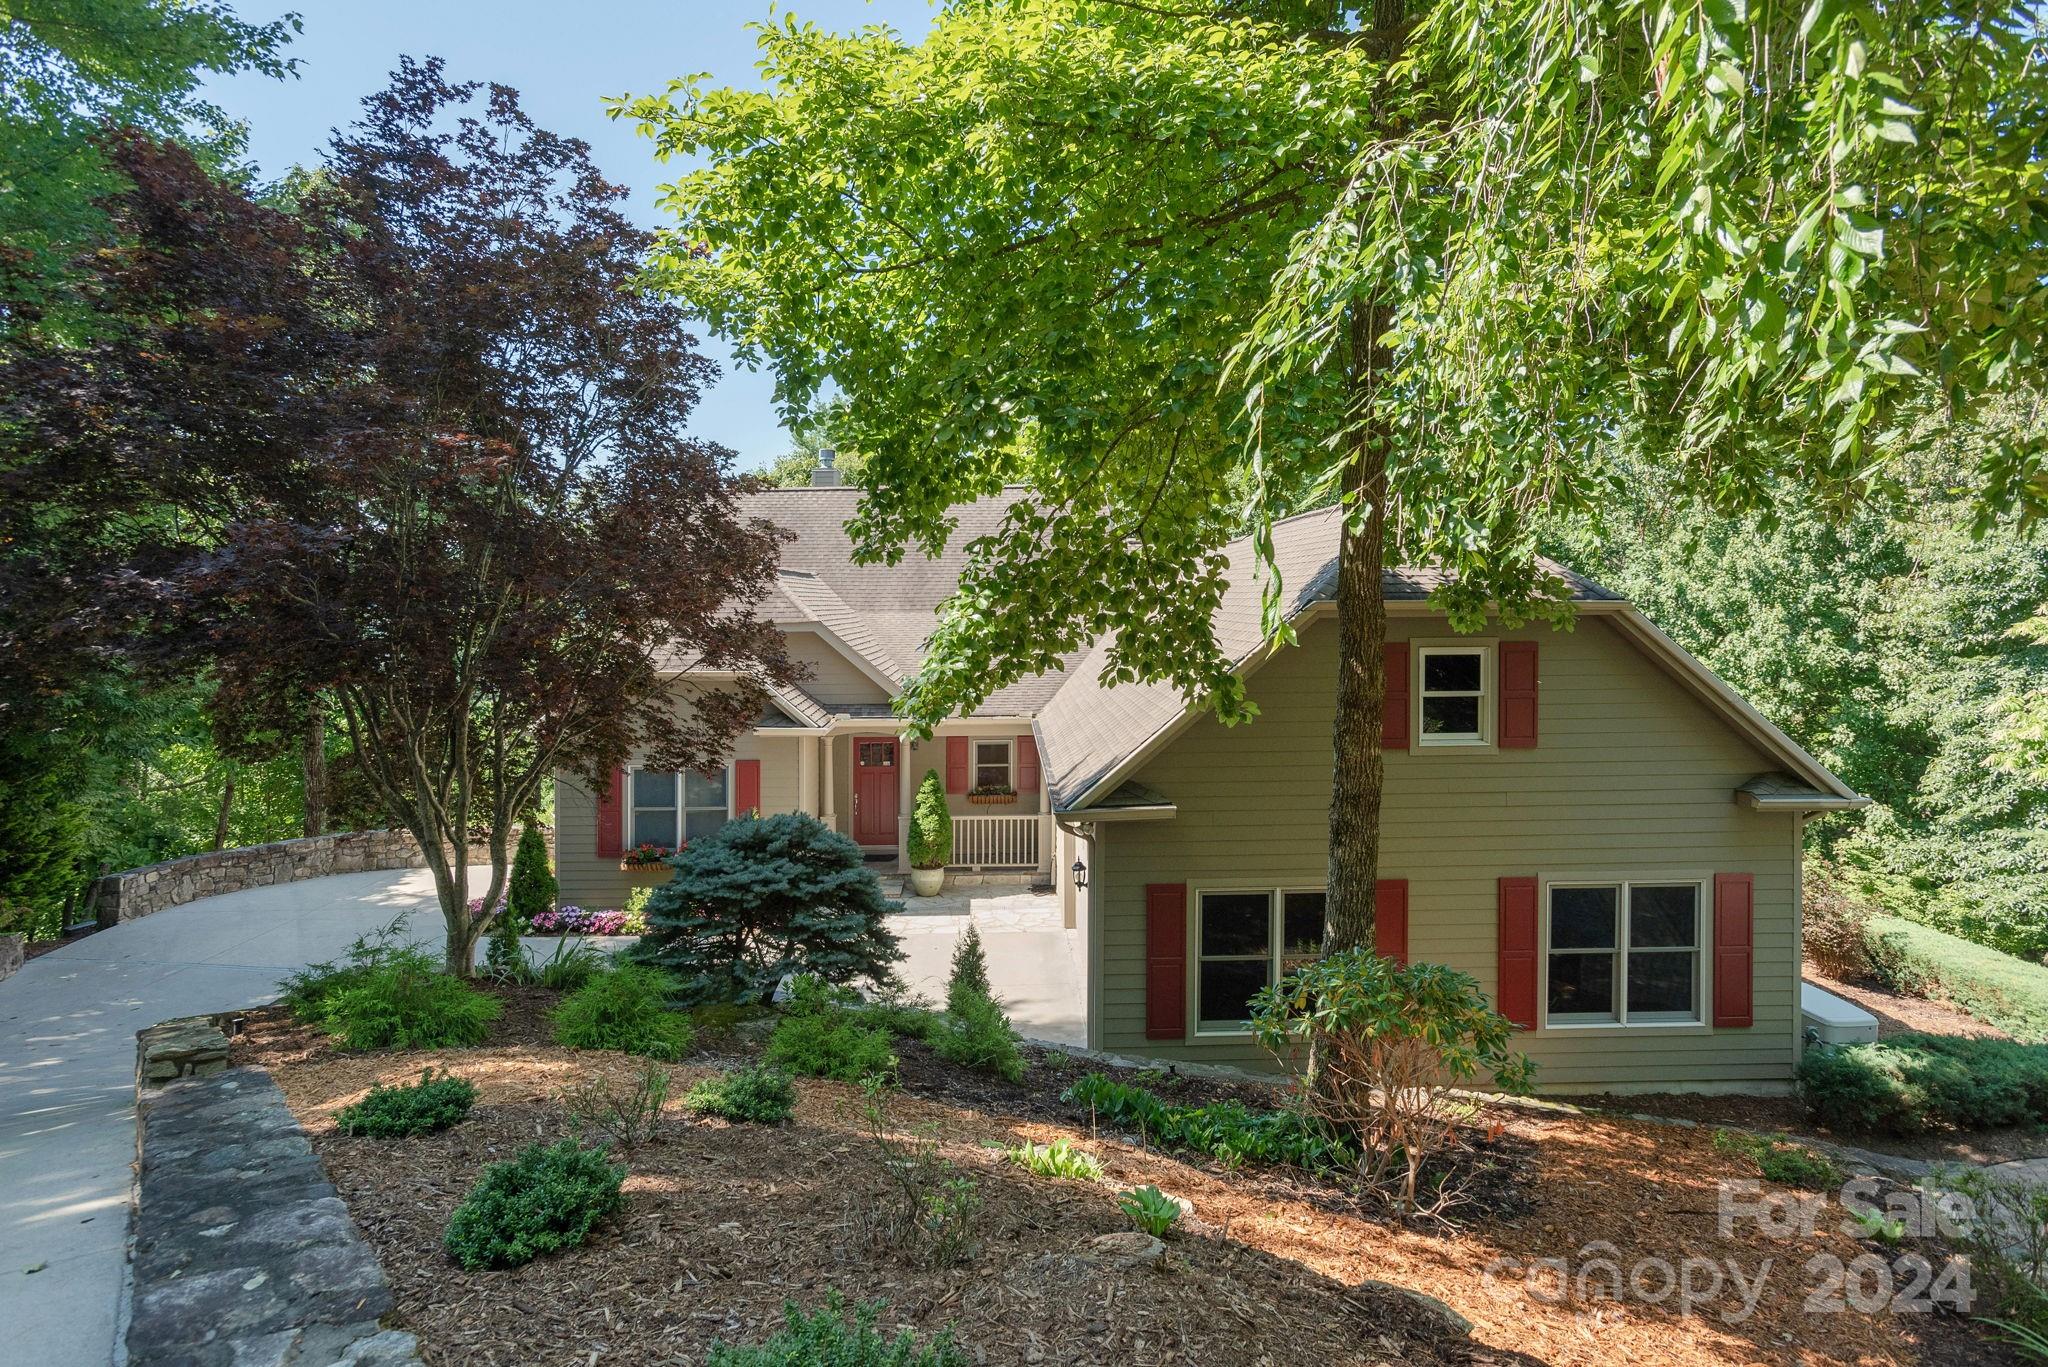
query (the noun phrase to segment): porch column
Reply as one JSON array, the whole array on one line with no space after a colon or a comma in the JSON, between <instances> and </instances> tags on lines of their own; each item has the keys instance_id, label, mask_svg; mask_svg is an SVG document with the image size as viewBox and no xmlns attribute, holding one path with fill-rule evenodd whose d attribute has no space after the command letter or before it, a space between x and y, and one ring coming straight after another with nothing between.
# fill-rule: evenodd
<instances>
[{"instance_id":1,"label":"porch column","mask_svg":"<svg viewBox=\"0 0 2048 1367\"><path fill-rule=\"evenodd\" d=\"M820 799L821 821L829 829L836 831L838 827L834 807L836 788L834 769L834 737L829 731L818 740L821 752L820 766L822 777Z\"/></svg>"},{"instance_id":2,"label":"porch column","mask_svg":"<svg viewBox=\"0 0 2048 1367\"><path fill-rule=\"evenodd\" d=\"M816 815L819 809L817 798L816 749L808 737L795 737L796 744L797 772L796 776L797 786L796 810L802 813Z\"/></svg>"},{"instance_id":3,"label":"porch column","mask_svg":"<svg viewBox=\"0 0 2048 1367\"><path fill-rule=\"evenodd\" d=\"M1055 870L1060 866L1055 861L1058 857L1056 836L1057 830L1050 799L1046 768L1041 754L1037 800L1039 816L1038 848L1040 860L1039 873Z\"/></svg>"},{"instance_id":4,"label":"porch column","mask_svg":"<svg viewBox=\"0 0 2048 1367\"><path fill-rule=\"evenodd\" d=\"M898 871L908 871L908 834L910 826L913 788L910 779L912 764L909 740L899 732L897 740L897 755L899 778Z\"/></svg>"}]
</instances>

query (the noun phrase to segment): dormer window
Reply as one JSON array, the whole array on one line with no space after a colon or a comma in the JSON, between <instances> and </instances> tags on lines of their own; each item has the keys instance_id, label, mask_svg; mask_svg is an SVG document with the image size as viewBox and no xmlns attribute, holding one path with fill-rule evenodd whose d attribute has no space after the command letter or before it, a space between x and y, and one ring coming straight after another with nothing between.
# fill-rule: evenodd
<instances>
[{"instance_id":1,"label":"dormer window","mask_svg":"<svg viewBox=\"0 0 2048 1367\"><path fill-rule=\"evenodd\" d=\"M1419 650L1419 741L1422 746L1461 745L1486 745L1489 741L1488 722L1492 712L1490 704L1490 650L1483 646L1432 647Z\"/></svg>"}]
</instances>

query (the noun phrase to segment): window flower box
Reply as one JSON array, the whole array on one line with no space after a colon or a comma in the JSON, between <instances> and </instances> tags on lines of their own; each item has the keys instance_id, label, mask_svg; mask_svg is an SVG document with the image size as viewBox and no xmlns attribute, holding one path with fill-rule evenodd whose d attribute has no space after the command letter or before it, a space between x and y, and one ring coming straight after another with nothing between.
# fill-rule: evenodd
<instances>
[{"instance_id":1,"label":"window flower box","mask_svg":"<svg viewBox=\"0 0 2048 1367\"><path fill-rule=\"evenodd\" d=\"M619 868L628 875L629 882L636 886L653 886L667 881L673 869L666 861L675 852L668 847L655 844L643 844L626 851L620 860Z\"/></svg>"},{"instance_id":2,"label":"window flower box","mask_svg":"<svg viewBox=\"0 0 2048 1367\"><path fill-rule=\"evenodd\" d=\"M967 793L967 801L974 805L1010 805L1017 802L1019 796L1013 788L1005 787L978 787Z\"/></svg>"}]
</instances>

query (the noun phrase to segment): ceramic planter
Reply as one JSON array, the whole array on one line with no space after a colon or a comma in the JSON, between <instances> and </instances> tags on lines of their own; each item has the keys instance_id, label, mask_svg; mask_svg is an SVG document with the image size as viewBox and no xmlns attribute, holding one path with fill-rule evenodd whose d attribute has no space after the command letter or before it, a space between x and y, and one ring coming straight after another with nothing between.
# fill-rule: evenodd
<instances>
[{"instance_id":1,"label":"ceramic planter","mask_svg":"<svg viewBox=\"0 0 2048 1367\"><path fill-rule=\"evenodd\" d=\"M916 895L926 897L938 895L942 888L946 871L942 868L923 869L913 868L910 874L911 884Z\"/></svg>"}]
</instances>

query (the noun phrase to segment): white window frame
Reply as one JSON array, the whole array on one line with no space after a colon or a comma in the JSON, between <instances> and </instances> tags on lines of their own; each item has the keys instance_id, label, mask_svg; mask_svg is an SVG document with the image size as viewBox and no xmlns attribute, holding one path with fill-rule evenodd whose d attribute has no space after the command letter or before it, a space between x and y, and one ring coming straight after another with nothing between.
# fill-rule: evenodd
<instances>
[{"instance_id":1,"label":"white window frame","mask_svg":"<svg viewBox=\"0 0 2048 1367\"><path fill-rule=\"evenodd\" d=\"M627 801L625 847L630 850L642 842L633 838L638 832L638 813L643 810L650 812L672 810L674 816L671 838L664 843L672 850L683 849L683 833L687 826L687 813L692 810L714 810L710 808L689 808L685 806L686 791L682 773L678 771L657 771L637 766L628 771L626 782ZM634 799L638 775L642 773L669 773L672 781L673 807L642 807ZM729 763L719 768L724 778L725 816L728 821L735 819L734 766Z\"/></svg>"},{"instance_id":2,"label":"white window frame","mask_svg":"<svg viewBox=\"0 0 2048 1367\"><path fill-rule=\"evenodd\" d=\"M1540 879L1537 1005L1539 1030L1555 1032L1600 1031L1648 1031L1712 1033L1708 1010L1713 988L1711 873L1685 872L1666 875L1620 874L1578 874L1547 876ZM1629 949L1629 893L1632 886L1692 886L1695 890L1695 1013L1684 1017L1664 1015L1632 1018L1628 1015L1627 980ZM1552 888L1609 887L1618 889L1617 918L1616 1016L1610 1018L1575 1015L1552 1016L1549 1009ZM1644 953L1675 952L1661 947Z\"/></svg>"},{"instance_id":3,"label":"white window frame","mask_svg":"<svg viewBox=\"0 0 2048 1367\"><path fill-rule=\"evenodd\" d=\"M1497 703L1496 640L1466 638L1449 640L1420 640L1411 642L1413 658L1411 688L1413 716L1411 733L1415 748L1483 749L1494 746ZM1480 664L1480 685L1476 695L1478 703L1477 734L1428 734L1423 726L1427 660L1431 655L1476 654ZM1465 691L1437 692L1431 696L1459 697L1475 695Z\"/></svg>"},{"instance_id":4,"label":"white window frame","mask_svg":"<svg viewBox=\"0 0 2048 1367\"><path fill-rule=\"evenodd\" d=\"M1189 888L1194 910L1190 925L1187 958L1188 1039L1249 1038L1253 1034L1248 1026L1226 1028L1202 1026L1201 997L1201 964L1206 961L1248 962L1263 956L1268 965L1268 985L1278 981L1286 955L1284 936L1285 898L1291 894L1327 894L1324 884L1269 887L1220 885ZM1265 895L1268 900L1268 953L1262 956L1241 955L1204 956L1201 952L1205 897L1211 895Z\"/></svg>"},{"instance_id":5,"label":"white window frame","mask_svg":"<svg viewBox=\"0 0 2048 1367\"><path fill-rule=\"evenodd\" d=\"M984 745L999 745L1004 748L1005 785L1015 792L1017 774L1014 736L986 736L970 735L969 791L983 787L979 780L982 764L978 748Z\"/></svg>"}]
</instances>

